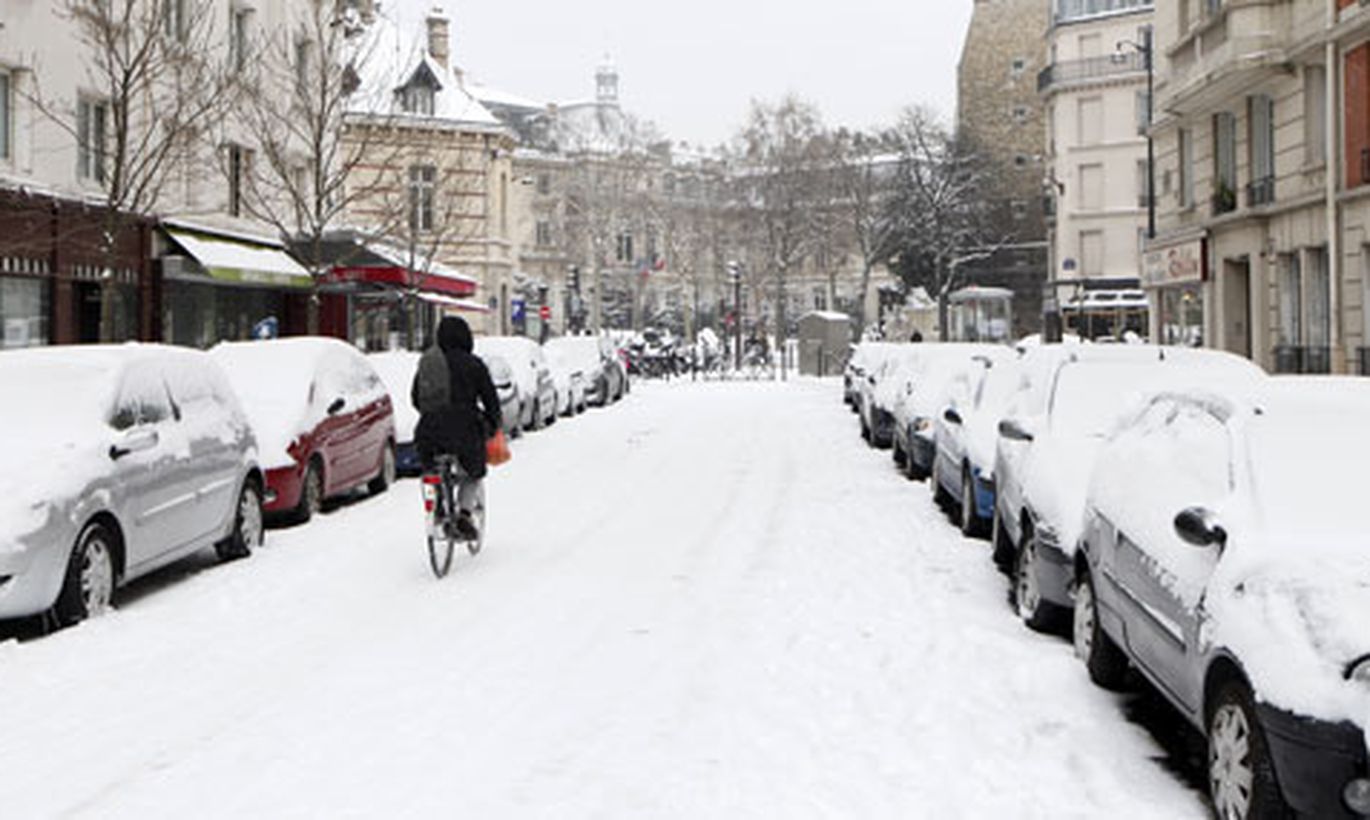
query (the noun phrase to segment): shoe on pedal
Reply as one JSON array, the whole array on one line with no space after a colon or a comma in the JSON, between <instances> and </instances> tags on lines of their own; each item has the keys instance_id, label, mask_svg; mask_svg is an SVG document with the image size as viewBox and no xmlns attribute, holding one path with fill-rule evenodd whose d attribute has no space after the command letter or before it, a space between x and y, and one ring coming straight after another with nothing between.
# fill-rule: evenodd
<instances>
[{"instance_id":1,"label":"shoe on pedal","mask_svg":"<svg viewBox=\"0 0 1370 820\"><path fill-rule=\"evenodd\" d=\"M475 526L469 511L462 510L457 517L455 523L455 527L458 538L467 541L473 541L477 540L479 536L479 532Z\"/></svg>"}]
</instances>

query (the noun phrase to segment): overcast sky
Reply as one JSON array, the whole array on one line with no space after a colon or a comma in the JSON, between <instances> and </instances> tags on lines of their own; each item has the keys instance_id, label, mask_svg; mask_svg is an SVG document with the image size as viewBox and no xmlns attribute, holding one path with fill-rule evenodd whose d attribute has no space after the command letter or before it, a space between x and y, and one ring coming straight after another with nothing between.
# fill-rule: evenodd
<instances>
[{"instance_id":1,"label":"overcast sky","mask_svg":"<svg viewBox=\"0 0 1370 820\"><path fill-rule=\"evenodd\" d=\"M621 99L625 108L652 121L672 139L714 145L730 137L741 124L751 99L775 100L790 90L817 104L829 124L863 127L892 121L901 107L918 102L930 104L949 119L954 115L956 67L972 4L971 0L842 0L819 3L776 0L690 0L681 4L637 0L443 0L439 3L451 20L456 60L474 81L540 100L559 101L592 98L594 69L607 51L619 70ZM420 22L434 0L381 0L383 7Z\"/></svg>"}]
</instances>

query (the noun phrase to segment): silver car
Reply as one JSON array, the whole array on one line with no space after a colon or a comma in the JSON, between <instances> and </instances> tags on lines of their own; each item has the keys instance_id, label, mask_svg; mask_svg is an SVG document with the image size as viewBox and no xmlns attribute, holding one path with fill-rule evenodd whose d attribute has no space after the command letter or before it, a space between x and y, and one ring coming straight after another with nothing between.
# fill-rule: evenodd
<instances>
[{"instance_id":1,"label":"silver car","mask_svg":"<svg viewBox=\"0 0 1370 820\"><path fill-rule=\"evenodd\" d=\"M6 384L6 401L0 404L0 429L6 430L6 470L0 477L0 619L50 613L64 625L106 610L118 585L211 545L224 560L244 556L262 542L262 476L258 467L254 435L221 371L205 353L161 346L127 345L98 347L60 347L0 353L0 384Z\"/></svg>"}]
</instances>

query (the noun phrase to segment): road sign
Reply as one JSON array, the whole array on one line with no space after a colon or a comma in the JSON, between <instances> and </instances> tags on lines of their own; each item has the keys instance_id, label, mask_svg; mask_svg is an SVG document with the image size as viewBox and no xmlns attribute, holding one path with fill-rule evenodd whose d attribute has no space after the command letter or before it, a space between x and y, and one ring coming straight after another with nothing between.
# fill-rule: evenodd
<instances>
[{"instance_id":1,"label":"road sign","mask_svg":"<svg viewBox=\"0 0 1370 820\"><path fill-rule=\"evenodd\" d=\"M550 321L552 314L551 307L547 305L542 305L539 310L539 316L542 321Z\"/></svg>"},{"instance_id":2,"label":"road sign","mask_svg":"<svg viewBox=\"0 0 1370 820\"><path fill-rule=\"evenodd\" d=\"M526 302L522 299L511 299L511 318L513 322L520 323L524 321L526 309Z\"/></svg>"}]
</instances>

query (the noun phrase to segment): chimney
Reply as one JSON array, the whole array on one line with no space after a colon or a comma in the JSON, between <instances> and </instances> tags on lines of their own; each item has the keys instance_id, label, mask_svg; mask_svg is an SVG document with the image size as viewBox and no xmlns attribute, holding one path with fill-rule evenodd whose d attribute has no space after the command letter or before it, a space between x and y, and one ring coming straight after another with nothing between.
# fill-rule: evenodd
<instances>
[{"instance_id":1,"label":"chimney","mask_svg":"<svg viewBox=\"0 0 1370 820\"><path fill-rule=\"evenodd\" d=\"M445 69L449 66L449 22L440 7L435 6L427 17L428 51L430 56Z\"/></svg>"}]
</instances>

